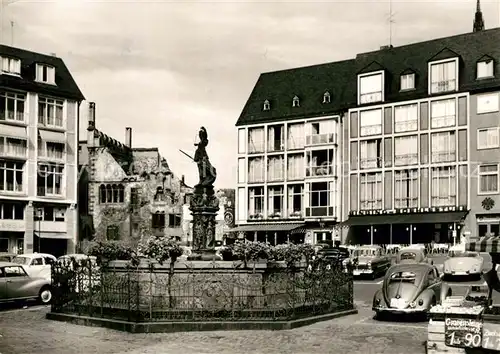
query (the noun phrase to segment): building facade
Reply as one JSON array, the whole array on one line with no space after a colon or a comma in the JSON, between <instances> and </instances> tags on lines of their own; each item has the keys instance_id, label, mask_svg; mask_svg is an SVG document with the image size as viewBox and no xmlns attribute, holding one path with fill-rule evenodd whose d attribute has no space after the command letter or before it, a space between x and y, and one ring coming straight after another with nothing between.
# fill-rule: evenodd
<instances>
[{"instance_id":1,"label":"building facade","mask_svg":"<svg viewBox=\"0 0 500 354\"><path fill-rule=\"evenodd\" d=\"M88 140L80 143L80 175L81 179L79 201L80 207L80 233L82 237L82 249L85 249L85 241L96 240L115 240L134 246L152 235L169 236L179 240L183 238L182 218L183 214L183 206L186 202L186 195L191 193L190 188L185 185L183 178L177 178L170 169L166 160L160 154L158 148L136 148L132 146L132 128L126 128L124 144L103 133L96 128L95 103L91 102L89 106Z\"/></svg>"},{"instance_id":2,"label":"building facade","mask_svg":"<svg viewBox=\"0 0 500 354\"><path fill-rule=\"evenodd\" d=\"M386 46L377 51L359 54L353 60L290 70L261 75L238 121L238 182L236 203L238 231L252 232L252 228L258 228L255 217L272 228L296 215L306 225L291 231L301 231L314 243L326 239L312 227L311 219L323 224L336 237L346 243L371 244L451 243L488 234L499 235L500 220L499 197L499 166L500 28L485 30L478 5L474 32L396 47ZM303 203L296 209L294 190L296 182L291 177L295 171L299 172ZM275 207L275 185L283 196ZM293 151L296 136L304 143ZM278 161L278 173L273 170L275 157Z\"/></svg>"},{"instance_id":3,"label":"building facade","mask_svg":"<svg viewBox=\"0 0 500 354\"><path fill-rule=\"evenodd\" d=\"M79 105L84 98L68 69L60 58L11 47L0 45L1 66L0 71L0 252L28 253L35 252L45 252L57 255L74 252L77 236L77 158Z\"/></svg>"}]
</instances>

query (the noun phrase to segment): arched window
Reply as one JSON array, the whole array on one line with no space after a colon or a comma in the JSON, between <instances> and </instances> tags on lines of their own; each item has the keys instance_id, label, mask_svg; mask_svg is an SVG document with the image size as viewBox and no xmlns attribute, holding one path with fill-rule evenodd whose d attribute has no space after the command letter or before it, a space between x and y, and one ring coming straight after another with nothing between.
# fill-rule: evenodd
<instances>
[{"instance_id":1,"label":"arched window","mask_svg":"<svg viewBox=\"0 0 500 354\"><path fill-rule=\"evenodd\" d=\"M323 103L330 103L331 101L331 97L329 92L327 91L326 91L323 96Z\"/></svg>"},{"instance_id":2,"label":"arched window","mask_svg":"<svg viewBox=\"0 0 500 354\"><path fill-rule=\"evenodd\" d=\"M104 184L101 184L99 188L100 202L101 203L106 203L106 189Z\"/></svg>"},{"instance_id":3,"label":"arched window","mask_svg":"<svg viewBox=\"0 0 500 354\"><path fill-rule=\"evenodd\" d=\"M112 186L108 184L107 186L106 184L106 202L108 203L112 203Z\"/></svg>"},{"instance_id":4,"label":"arched window","mask_svg":"<svg viewBox=\"0 0 500 354\"><path fill-rule=\"evenodd\" d=\"M124 201L124 186L120 184L119 186L118 184L118 198L120 203L123 203Z\"/></svg>"},{"instance_id":5,"label":"arched window","mask_svg":"<svg viewBox=\"0 0 500 354\"><path fill-rule=\"evenodd\" d=\"M294 96L292 103L292 106L295 107L299 107L300 105L299 98L298 96Z\"/></svg>"},{"instance_id":6,"label":"arched window","mask_svg":"<svg viewBox=\"0 0 500 354\"><path fill-rule=\"evenodd\" d=\"M113 203L118 203L119 199L118 193L119 193L118 187L115 183L111 188L112 188L113 199Z\"/></svg>"},{"instance_id":7,"label":"arched window","mask_svg":"<svg viewBox=\"0 0 500 354\"><path fill-rule=\"evenodd\" d=\"M270 109L270 104L269 100L265 100L263 106L263 110L265 111L269 111Z\"/></svg>"}]
</instances>

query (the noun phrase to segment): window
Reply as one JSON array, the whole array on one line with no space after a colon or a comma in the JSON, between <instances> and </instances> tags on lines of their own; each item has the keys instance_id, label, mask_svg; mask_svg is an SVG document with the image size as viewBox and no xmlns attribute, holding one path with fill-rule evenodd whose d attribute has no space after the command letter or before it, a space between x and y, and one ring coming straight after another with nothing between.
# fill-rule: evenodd
<instances>
[{"instance_id":1,"label":"window","mask_svg":"<svg viewBox=\"0 0 500 354\"><path fill-rule=\"evenodd\" d=\"M55 84L55 68L51 66L40 64L36 64L36 81L49 84Z\"/></svg>"},{"instance_id":2,"label":"window","mask_svg":"<svg viewBox=\"0 0 500 354\"><path fill-rule=\"evenodd\" d=\"M268 160L267 180L270 181L280 181L284 179L284 159L281 155L280 157L269 157Z\"/></svg>"},{"instance_id":3,"label":"window","mask_svg":"<svg viewBox=\"0 0 500 354\"><path fill-rule=\"evenodd\" d=\"M260 128L252 128L248 129L248 152L251 153L255 153L264 152L265 136L264 128L262 127Z\"/></svg>"},{"instance_id":4,"label":"window","mask_svg":"<svg viewBox=\"0 0 500 354\"><path fill-rule=\"evenodd\" d=\"M268 192L268 209L269 217L276 217L280 218L283 217L284 194L283 187L279 186L280 187L269 187Z\"/></svg>"},{"instance_id":5,"label":"window","mask_svg":"<svg viewBox=\"0 0 500 354\"><path fill-rule=\"evenodd\" d=\"M169 214L169 227L180 227L181 225L181 216L179 215L173 214Z\"/></svg>"},{"instance_id":6,"label":"window","mask_svg":"<svg viewBox=\"0 0 500 354\"><path fill-rule=\"evenodd\" d=\"M442 63L431 64L430 67L431 74L430 93L432 94L453 91L457 90L457 61L455 60Z\"/></svg>"},{"instance_id":7,"label":"window","mask_svg":"<svg viewBox=\"0 0 500 354\"><path fill-rule=\"evenodd\" d=\"M0 160L0 191L15 192L23 192L23 175L24 163L19 162L15 162L3 161Z\"/></svg>"},{"instance_id":8,"label":"window","mask_svg":"<svg viewBox=\"0 0 500 354\"><path fill-rule=\"evenodd\" d=\"M27 158L27 141L23 139L12 138L8 137L0 137L0 154L9 156L14 157Z\"/></svg>"},{"instance_id":9,"label":"window","mask_svg":"<svg viewBox=\"0 0 500 354\"><path fill-rule=\"evenodd\" d=\"M289 154L287 158L288 162L287 171L287 179L290 180L299 180L304 178L304 155L302 154Z\"/></svg>"},{"instance_id":10,"label":"window","mask_svg":"<svg viewBox=\"0 0 500 354\"><path fill-rule=\"evenodd\" d=\"M288 217L302 217L304 202L304 185L288 185Z\"/></svg>"},{"instance_id":11,"label":"window","mask_svg":"<svg viewBox=\"0 0 500 354\"><path fill-rule=\"evenodd\" d=\"M418 207L418 170L402 170L400 171L395 171L395 191L394 189L395 197L395 208L414 208Z\"/></svg>"},{"instance_id":12,"label":"window","mask_svg":"<svg viewBox=\"0 0 500 354\"><path fill-rule=\"evenodd\" d=\"M23 122L24 120L26 95L24 94L1 91L0 94L0 120L15 121Z\"/></svg>"},{"instance_id":13,"label":"window","mask_svg":"<svg viewBox=\"0 0 500 354\"><path fill-rule=\"evenodd\" d=\"M496 148L500 147L500 135L499 131L500 131L499 127L492 127L486 128L478 129L477 134L477 150L484 149Z\"/></svg>"},{"instance_id":14,"label":"window","mask_svg":"<svg viewBox=\"0 0 500 354\"><path fill-rule=\"evenodd\" d=\"M499 94L497 93L493 93L489 94L477 95L477 113L480 114L485 113L498 112L499 110Z\"/></svg>"},{"instance_id":15,"label":"window","mask_svg":"<svg viewBox=\"0 0 500 354\"><path fill-rule=\"evenodd\" d=\"M152 215L152 228L164 228L165 226L165 213L162 213L158 212L153 214Z\"/></svg>"},{"instance_id":16,"label":"window","mask_svg":"<svg viewBox=\"0 0 500 354\"><path fill-rule=\"evenodd\" d=\"M436 163L456 161L456 140L455 131L449 132L435 133L431 135L431 162Z\"/></svg>"},{"instance_id":17,"label":"window","mask_svg":"<svg viewBox=\"0 0 500 354\"><path fill-rule=\"evenodd\" d=\"M288 127L288 134L287 147L289 150L292 149L303 149L305 140L304 142L305 131L304 129L305 127L303 123L298 123L294 124L289 124Z\"/></svg>"},{"instance_id":18,"label":"window","mask_svg":"<svg viewBox=\"0 0 500 354\"><path fill-rule=\"evenodd\" d=\"M417 164L418 162L418 135L411 135L413 136L396 137L394 140L394 164L397 166Z\"/></svg>"},{"instance_id":19,"label":"window","mask_svg":"<svg viewBox=\"0 0 500 354\"><path fill-rule=\"evenodd\" d=\"M376 173L365 173L361 174L360 184L361 182L360 191L360 210L378 210L382 209L382 195L383 191L382 182L382 172Z\"/></svg>"},{"instance_id":20,"label":"window","mask_svg":"<svg viewBox=\"0 0 500 354\"><path fill-rule=\"evenodd\" d=\"M0 252L5 253L9 252L9 239L7 238L0 238ZM7 259L3 259L3 257L0 257L0 261L10 261ZM0 275L1 277L1 272Z\"/></svg>"},{"instance_id":21,"label":"window","mask_svg":"<svg viewBox=\"0 0 500 354\"><path fill-rule=\"evenodd\" d=\"M324 105L326 103L330 103L331 101L331 97L329 92L327 91L326 91L323 96L323 101Z\"/></svg>"},{"instance_id":22,"label":"window","mask_svg":"<svg viewBox=\"0 0 500 354\"><path fill-rule=\"evenodd\" d=\"M431 128L438 128L454 126L456 125L456 103L455 99L450 99L446 100L442 100L436 101L431 102Z\"/></svg>"},{"instance_id":23,"label":"window","mask_svg":"<svg viewBox=\"0 0 500 354\"><path fill-rule=\"evenodd\" d=\"M402 132L414 131L418 129L418 104L412 104L410 105L396 106L394 110L394 129L395 133Z\"/></svg>"},{"instance_id":24,"label":"window","mask_svg":"<svg viewBox=\"0 0 500 354\"><path fill-rule=\"evenodd\" d=\"M329 182L316 182L318 183L311 183L310 186L309 197L309 201L310 207L314 208L321 207L327 207L332 205L333 197L332 199L329 193L333 191Z\"/></svg>"},{"instance_id":25,"label":"window","mask_svg":"<svg viewBox=\"0 0 500 354\"><path fill-rule=\"evenodd\" d=\"M22 74L21 73L21 60L16 58L11 58L7 57L3 56L5 57L0 57L2 61L2 67L1 69L2 73L18 75Z\"/></svg>"},{"instance_id":26,"label":"window","mask_svg":"<svg viewBox=\"0 0 500 354\"><path fill-rule=\"evenodd\" d=\"M253 188L249 188L249 219L255 218L259 218L263 217L264 207L264 187L257 187Z\"/></svg>"},{"instance_id":27,"label":"window","mask_svg":"<svg viewBox=\"0 0 500 354\"><path fill-rule=\"evenodd\" d=\"M38 258L33 258L30 264L32 266L44 265L43 258L41 257L36 257Z\"/></svg>"},{"instance_id":28,"label":"window","mask_svg":"<svg viewBox=\"0 0 500 354\"><path fill-rule=\"evenodd\" d=\"M284 149L284 125L277 125L273 126L269 126L268 129L268 143L267 150L270 152L279 151L283 151Z\"/></svg>"},{"instance_id":29,"label":"window","mask_svg":"<svg viewBox=\"0 0 500 354\"><path fill-rule=\"evenodd\" d=\"M246 172L245 165L245 158L239 158L238 161L238 183L244 183L245 181L245 176Z\"/></svg>"},{"instance_id":30,"label":"window","mask_svg":"<svg viewBox=\"0 0 500 354\"><path fill-rule=\"evenodd\" d=\"M375 139L371 140L365 140L360 142L360 168L364 169L371 168L380 168L382 162L381 155L382 157L381 144L382 139Z\"/></svg>"},{"instance_id":31,"label":"window","mask_svg":"<svg viewBox=\"0 0 500 354\"><path fill-rule=\"evenodd\" d=\"M264 162L264 158L260 157L256 158L249 158L248 161L248 183L263 182L264 180L264 176L265 172L264 168L265 166Z\"/></svg>"},{"instance_id":32,"label":"window","mask_svg":"<svg viewBox=\"0 0 500 354\"><path fill-rule=\"evenodd\" d=\"M298 96L294 96L292 103L292 107L299 107L300 105L299 97Z\"/></svg>"},{"instance_id":33,"label":"window","mask_svg":"<svg viewBox=\"0 0 500 354\"><path fill-rule=\"evenodd\" d=\"M54 126L59 127L63 127L63 109L64 101L62 100L50 99L52 98L39 97L38 102L38 123L44 125Z\"/></svg>"},{"instance_id":34,"label":"window","mask_svg":"<svg viewBox=\"0 0 500 354\"><path fill-rule=\"evenodd\" d=\"M498 187L499 177L499 168L498 164L492 164L488 165L483 165L479 166L479 193L483 194L494 193L498 193L499 191Z\"/></svg>"},{"instance_id":35,"label":"window","mask_svg":"<svg viewBox=\"0 0 500 354\"><path fill-rule=\"evenodd\" d=\"M9 266L4 268L3 267L6 278L7 277L27 277L27 275L23 268L18 266Z\"/></svg>"},{"instance_id":36,"label":"window","mask_svg":"<svg viewBox=\"0 0 500 354\"><path fill-rule=\"evenodd\" d=\"M39 164L38 167L37 184L37 188L38 196L62 195L62 191L63 175L64 167L60 165L50 164Z\"/></svg>"},{"instance_id":37,"label":"window","mask_svg":"<svg viewBox=\"0 0 500 354\"><path fill-rule=\"evenodd\" d=\"M415 87L415 74L413 73L409 73L411 74L407 74L401 75L400 79L401 81L400 89L401 91L414 89Z\"/></svg>"},{"instance_id":38,"label":"window","mask_svg":"<svg viewBox=\"0 0 500 354\"><path fill-rule=\"evenodd\" d=\"M99 188L100 200L100 204L120 203L124 203L124 186L120 184L106 184L108 185L101 184Z\"/></svg>"},{"instance_id":39,"label":"window","mask_svg":"<svg viewBox=\"0 0 500 354\"><path fill-rule=\"evenodd\" d=\"M238 129L238 153L240 154L244 154L246 151L245 131L245 130L246 129Z\"/></svg>"},{"instance_id":40,"label":"window","mask_svg":"<svg viewBox=\"0 0 500 354\"><path fill-rule=\"evenodd\" d=\"M263 106L263 110L265 111L269 111L270 109L270 102L267 100L265 100Z\"/></svg>"},{"instance_id":41,"label":"window","mask_svg":"<svg viewBox=\"0 0 500 354\"><path fill-rule=\"evenodd\" d=\"M477 79L485 78L489 78L494 76L494 61L492 60L488 60L486 61L481 61L477 63Z\"/></svg>"},{"instance_id":42,"label":"window","mask_svg":"<svg viewBox=\"0 0 500 354\"><path fill-rule=\"evenodd\" d=\"M0 204L0 219L3 220L23 220L24 218L24 206L22 203L10 202L3 202L1 203Z\"/></svg>"},{"instance_id":43,"label":"window","mask_svg":"<svg viewBox=\"0 0 500 354\"><path fill-rule=\"evenodd\" d=\"M360 135L362 136L377 135L382 133L382 109L375 109L377 110L360 111Z\"/></svg>"},{"instance_id":44,"label":"window","mask_svg":"<svg viewBox=\"0 0 500 354\"><path fill-rule=\"evenodd\" d=\"M62 207L46 206L42 206L44 207L37 208L36 212L34 214L34 220L37 221L64 222L65 220L65 216L66 208Z\"/></svg>"},{"instance_id":45,"label":"window","mask_svg":"<svg viewBox=\"0 0 500 354\"><path fill-rule=\"evenodd\" d=\"M307 160L307 165L306 176L329 176L334 174L334 149L325 149L323 150L314 150L306 152Z\"/></svg>"},{"instance_id":46,"label":"window","mask_svg":"<svg viewBox=\"0 0 500 354\"><path fill-rule=\"evenodd\" d=\"M120 236L119 235L119 227L115 225L109 225L111 226L107 226L106 233L107 240L111 240L109 241L115 240L119 240Z\"/></svg>"},{"instance_id":47,"label":"window","mask_svg":"<svg viewBox=\"0 0 500 354\"><path fill-rule=\"evenodd\" d=\"M38 153L39 157L43 157L52 160L63 160L65 156L64 157L65 149L65 143L46 142L38 138Z\"/></svg>"},{"instance_id":48,"label":"window","mask_svg":"<svg viewBox=\"0 0 500 354\"><path fill-rule=\"evenodd\" d=\"M359 104L364 104L368 103L379 102L383 100L383 74L381 73L365 76L359 76Z\"/></svg>"},{"instance_id":49,"label":"window","mask_svg":"<svg viewBox=\"0 0 500 354\"><path fill-rule=\"evenodd\" d=\"M431 206L433 207L456 206L456 167L449 167L440 167L432 169L431 197Z\"/></svg>"},{"instance_id":50,"label":"window","mask_svg":"<svg viewBox=\"0 0 500 354\"><path fill-rule=\"evenodd\" d=\"M306 144L309 145L327 144L335 142L335 120L323 120L321 121L317 121L311 122L307 124L307 129Z\"/></svg>"}]
</instances>

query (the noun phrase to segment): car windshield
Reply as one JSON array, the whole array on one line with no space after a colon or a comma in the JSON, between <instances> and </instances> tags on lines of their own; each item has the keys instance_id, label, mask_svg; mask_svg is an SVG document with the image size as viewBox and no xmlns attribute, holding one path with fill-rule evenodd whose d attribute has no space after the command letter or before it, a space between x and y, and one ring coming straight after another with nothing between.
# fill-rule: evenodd
<instances>
[{"instance_id":1,"label":"car windshield","mask_svg":"<svg viewBox=\"0 0 500 354\"><path fill-rule=\"evenodd\" d=\"M403 260L408 260L415 259L416 257L416 253L410 252L404 252L406 253L402 253L400 257L402 261Z\"/></svg>"},{"instance_id":2,"label":"car windshield","mask_svg":"<svg viewBox=\"0 0 500 354\"><path fill-rule=\"evenodd\" d=\"M9 256L2 256L4 255L0 256L0 261L10 262L11 261L11 257Z\"/></svg>"},{"instance_id":3,"label":"car windshield","mask_svg":"<svg viewBox=\"0 0 500 354\"><path fill-rule=\"evenodd\" d=\"M402 282L415 283L416 279L416 274L413 272L403 271L399 271L391 274L389 280L391 283L394 282Z\"/></svg>"},{"instance_id":4,"label":"car windshield","mask_svg":"<svg viewBox=\"0 0 500 354\"><path fill-rule=\"evenodd\" d=\"M22 265L29 265L31 259L28 257L21 256L17 256L11 261L14 263Z\"/></svg>"},{"instance_id":5,"label":"car windshield","mask_svg":"<svg viewBox=\"0 0 500 354\"><path fill-rule=\"evenodd\" d=\"M376 254L376 250L374 249L359 249L354 251L354 255L355 257L366 256L375 256Z\"/></svg>"},{"instance_id":6,"label":"car windshield","mask_svg":"<svg viewBox=\"0 0 500 354\"><path fill-rule=\"evenodd\" d=\"M469 257L473 258L478 256L478 254L474 252L462 251L450 251L449 254L450 257Z\"/></svg>"}]
</instances>

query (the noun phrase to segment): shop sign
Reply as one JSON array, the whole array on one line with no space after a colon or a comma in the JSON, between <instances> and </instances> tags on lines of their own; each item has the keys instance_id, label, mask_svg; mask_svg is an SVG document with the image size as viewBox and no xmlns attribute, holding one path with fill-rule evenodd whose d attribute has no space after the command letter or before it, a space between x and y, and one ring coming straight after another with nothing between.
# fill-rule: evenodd
<instances>
[{"instance_id":1,"label":"shop sign","mask_svg":"<svg viewBox=\"0 0 500 354\"><path fill-rule=\"evenodd\" d=\"M483 325L482 320L458 318L453 318L447 317L445 320L445 344L448 346L463 348L479 348L482 344L482 331Z\"/></svg>"},{"instance_id":2,"label":"shop sign","mask_svg":"<svg viewBox=\"0 0 500 354\"><path fill-rule=\"evenodd\" d=\"M24 220L0 220L0 231L7 231L24 232L25 230L25 224Z\"/></svg>"},{"instance_id":3,"label":"shop sign","mask_svg":"<svg viewBox=\"0 0 500 354\"><path fill-rule=\"evenodd\" d=\"M500 324L490 323L485 322L483 325L482 348L489 349L496 351L500 351Z\"/></svg>"},{"instance_id":4,"label":"shop sign","mask_svg":"<svg viewBox=\"0 0 500 354\"><path fill-rule=\"evenodd\" d=\"M404 214L427 213L452 212L459 211L465 211L468 209L464 206L453 206L451 207L437 207L415 208L394 209L372 210L351 210L349 213L350 216L379 215L397 215Z\"/></svg>"}]
</instances>

